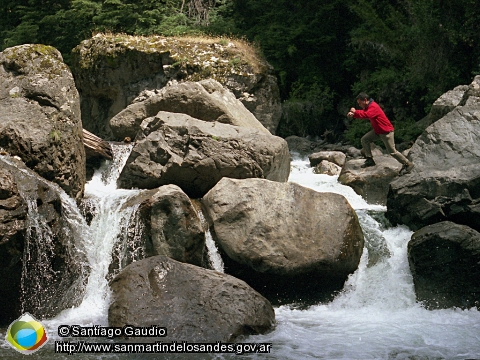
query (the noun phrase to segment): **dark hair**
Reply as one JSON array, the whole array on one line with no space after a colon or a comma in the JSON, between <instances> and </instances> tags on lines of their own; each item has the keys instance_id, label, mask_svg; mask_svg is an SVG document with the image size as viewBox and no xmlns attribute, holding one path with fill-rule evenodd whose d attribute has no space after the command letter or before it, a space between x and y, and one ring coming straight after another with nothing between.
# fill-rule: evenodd
<instances>
[{"instance_id":1,"label":"dark hair","mask_svg":"<svg viewBox=\"0 0 480 360\"><path fill-rule=\"evenodd\" d=\"M369 95L364 92L362 92L358 94L356 98L357 100L359 99L363 100L365 99L369 99Z\"/></svg>"}]
</instances>

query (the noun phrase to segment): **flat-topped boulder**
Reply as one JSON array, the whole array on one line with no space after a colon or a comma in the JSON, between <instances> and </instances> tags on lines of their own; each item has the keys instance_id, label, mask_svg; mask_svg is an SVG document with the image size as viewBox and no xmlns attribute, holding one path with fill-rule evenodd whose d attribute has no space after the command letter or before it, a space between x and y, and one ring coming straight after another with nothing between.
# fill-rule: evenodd
<instances>
[{"instance_id":1,"label":"flat-topped boulder","mask_svg":"<svg viewBox=\"0 0 480 360\"><path fill-rule=\"evenodd\" d=\"M258 177L282 182L287 181L290 171L290 157L285 140L259 130L214 122L201 121L184 114L164 112L160 112L154 117L146 119L143 123L135 145L119 178L118 185L124 188L141 188L150 189L169 184L176 184L189 196L193 198L203 197L222 177L243 178Z\"/></svg>"},{"instance_id":2,"label":"flat-topped boulder","mask_svg":"<svg viewBox=\"0 0 480 360\"><path fill-rule=\"evenodd\" d=\"M135 138L143 120L156 115L160 111L186 114L196 119L211 122L219 122L238 126L249 127L270 134L270 133L255 117L230 91L226 89L218 82L212 79L190 82L176 83L165 87L142 100L136 101L111 119L110 124L113 134L117 140L122 140L126 137Z\"/></svg>"}]
</instances>

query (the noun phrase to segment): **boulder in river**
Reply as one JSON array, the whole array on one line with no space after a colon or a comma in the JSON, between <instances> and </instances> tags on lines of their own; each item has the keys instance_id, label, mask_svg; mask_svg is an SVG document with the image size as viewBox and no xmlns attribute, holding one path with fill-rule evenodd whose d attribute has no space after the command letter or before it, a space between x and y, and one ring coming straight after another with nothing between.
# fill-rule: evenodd
<instances>
[{"instance_id":1,"label":"boulder in river","mask_svg":"<svg viewBox=\"0 0 480 360\"><path fill-rule=\"evenodd\" d=\"M176 342L186 341L191 342L230 342L242 335L246 335L263 333L271 329L275 320L274 310L268 301L244 282L228 275L189 264L181 263L164 256L155 256L134 263L126 267L120 274L116 276L111 284L113 300L108 311L109 325L117 327L128 325L143 327L153 325L165 327L167 331L167 337L149 338L149 341Z\"/></svg>"},{"instance_id":2,"label":"boulder in river","mask_svg":"<svg viewBox=\"0 0 480 360\"><path fill-rule=\"evenodd\" d=\"M368 203L385 205L387 201L387 197L389 189L390 182L397 177L402 166L399 162L389 155L375 154L374 157L376 166L365 168L360 167L365 163L365 159L358 159L348 160L342 170L338 179L341 184L349 186L359 195L363 197Z\"/></svg>"},{"instance_id":3,"label":"boulder in river","mask_svg":"<svg viewBox=\"0 0 480 360\"><path fill-rule=\"evenodd\" d=\"M195 207L186 194L177 185L165 185L155 189L143 192L128 201L125 206L132 206L139 205L137 218L131 225L136 227L141 226L141 239L128 239L137 244L133 247L142 247L145 257L160 255L167 256L175 260L201 266L206 263L205 240L204 229Z\"/></svg>"},{"instance_id":4,"label":"boulder in river","mask_svg":"<svg viewBox=\"0 0 480 360\"><path fill-rule=\"evenodd\" d=\"M294 183L282 183L259 179L236 179L224 178L202 198L202 203L211 226L211 232L223 256L226 272L244 280L272 301L318 299L321 293L329 295L332 289L340 290L348 275L357 269L363 249L364 238L356 213L343 196L332 193L320 193Z\"/></svg>"},{"instance_id":5,"label":"boulder in river","mask_svg":"<svg viewBox=\"0 0 480 360\"><path fill-rule=\"evenodd\" d=\"M214 122L201 121L184 114L164 112L159 112L155 117L147 118L142 124L139 136L118 181L119 186L125 188L141 188L150 189L169 184L176 184L191 198L200 198L213 187L222 177L243 178L259 177L282 182L287 180L290 172L290 157L285 140L259 130Z\"/></svg>"},{"instance_id":6,"label":"boulder in river","mask_svg":"<svg viewBox=\"0 0 480 360\"><path fill-rule=\"evenodd\" d=\"M408 245L408 258L414 282L417 299L428 308L433 309L456 307L463 308L480 307L480 233L464 225L459 225L449 221L445 221L422 228L414 233Z\"/></svg>"},{"instance_id":7,"label":"boulder in river","mask_svg":"<svg viewBox=\"0 0 480 360\"><path fill-rule=\"evenodd\" d=\"M19 156L27 166L44 178L60 185L68 195L78 200L82 197L86 180L85 159L80 111L80 99L71 73L58 50L49 46L34 44L26 44L5 49L0 55L0 147L12 155Z\"/></svg>"}]
</instances>

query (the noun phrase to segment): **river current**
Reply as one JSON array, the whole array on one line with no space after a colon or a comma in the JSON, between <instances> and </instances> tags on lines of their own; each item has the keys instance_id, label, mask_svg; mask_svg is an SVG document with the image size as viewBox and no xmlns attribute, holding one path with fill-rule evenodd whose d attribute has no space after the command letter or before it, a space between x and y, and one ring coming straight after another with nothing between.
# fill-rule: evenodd
<instances>
[{"instance_id":1,"label":"river current","mask_svg":"<svg viewBox=\"0 0 480 360\"><path fill-rule=\"evenodd\" d=\"M128 150L117 149L115 161L98 171L86 187L86 197L93 199L97 208L96 214L90 225L79 223L80 229L84 234L81 246L89 263L84 266L90 269L84 295L79 306L65 310L54 318L41 320L48 333L50 343L28 357L32 359L51 358L76 359L144 359L231 359L240 357L250 359L319 359L480 359L480 312L476 310L447 309L443 310L426 310L416 300L407 258L407 244L413 232L405 226L392 227L384 217L385 207L367 203L350 188L339 184L336 177L314 174L306 159L294 156L289 180L320 192L334 192L345 196L358 215L365 237L365 246L358 270L350 276L341 292L331 302L318 304L305 308L293 304L275 307L277 324L269 334L251 336L239 341L250 343L272 343L271 352L267 354L230 355L226 354L175 354L141 355L83 354L63 355L54 352L54 342L61 340L79 341L75 338L65 339L57 335L58 326L63 324L89 326L98 325L107 327L107 316L110 294L106 276L116 242L125 230L125 224L134 217L135 209L122 206L128 199L138 194L139 190L118 190L115 186L116 179L128 155ZM0 357L15 359L21 356L4 341L6 329L0 329ZM105 339L81 339L87 341L105 341ZM221 262L216 253L212 262ZM208 251L215 252L215 246L211 244Z\"/></svg>"}]
</instances>

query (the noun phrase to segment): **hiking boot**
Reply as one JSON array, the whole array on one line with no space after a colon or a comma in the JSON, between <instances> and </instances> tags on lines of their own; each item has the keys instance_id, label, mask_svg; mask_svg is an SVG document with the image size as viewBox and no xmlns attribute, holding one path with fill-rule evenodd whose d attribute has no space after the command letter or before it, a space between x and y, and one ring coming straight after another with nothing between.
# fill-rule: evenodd
<instances>
[{"instance_id":1,"label":"hiking boot","mask_svg":"<svg viewBox=\"0 0 480 360\"><path fill-rule=\"evenodd\" d=\"M376 164L372 157L367 157L364 163L361 167L361 168L372 167L370 166L375 166Z\"/></svg>"},{"instance_id":2,"label":"hiking boot","mask_svg":"<svg viewBox=\"0 0 480 360\"><path fill-rule=\"evenodd\" d=\"M409 174L413 169L415 165L411 162L408 163L403 165L399 173L400 175Z\"/></svg>"}]
</instances>

